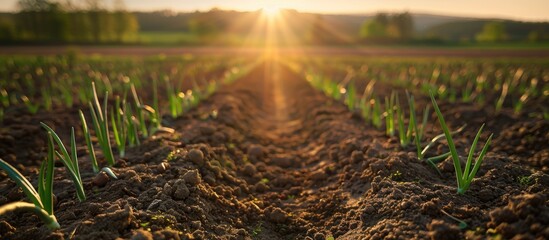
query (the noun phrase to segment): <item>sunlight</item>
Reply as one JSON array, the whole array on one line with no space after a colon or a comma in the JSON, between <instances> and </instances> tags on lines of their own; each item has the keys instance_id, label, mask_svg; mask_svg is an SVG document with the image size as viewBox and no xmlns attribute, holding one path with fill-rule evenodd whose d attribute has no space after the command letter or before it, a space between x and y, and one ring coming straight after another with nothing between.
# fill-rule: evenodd
<instances>
[{"instance_id":1,"label":"sunlight","mask_svg":"<svg viewBox=\"0 0 549 240\"><path fill-rule=\"evenodd\" d=\"M280 7L276 6L275 6L269 5L271 6L264 6L261 11L266 16L270 18L276 17L280 12Z\"/></svg>"}]
</instances>

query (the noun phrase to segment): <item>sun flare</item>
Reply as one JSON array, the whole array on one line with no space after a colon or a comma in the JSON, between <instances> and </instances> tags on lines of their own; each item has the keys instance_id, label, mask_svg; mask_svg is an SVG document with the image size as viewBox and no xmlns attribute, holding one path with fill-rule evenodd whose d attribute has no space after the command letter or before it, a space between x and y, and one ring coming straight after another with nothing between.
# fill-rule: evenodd
<instances>
[{"instance_id":1,"label":"sun flare","mask_svg":"<svg viewBox=\"0 0 549 240\"><path fill-rule=\"evenodd\" d=\"M262 8L262 12L265 16L269 17L273 17L277 16L280 12L280 8L276 6L265 6Z\"/></svg>"}]
</instances>

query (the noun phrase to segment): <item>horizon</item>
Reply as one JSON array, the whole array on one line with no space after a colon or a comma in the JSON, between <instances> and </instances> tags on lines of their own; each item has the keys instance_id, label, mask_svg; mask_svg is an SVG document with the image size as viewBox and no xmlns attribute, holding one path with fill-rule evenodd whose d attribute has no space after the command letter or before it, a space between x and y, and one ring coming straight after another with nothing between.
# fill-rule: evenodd
<instances>
[{"instance_id":1,"label":"horizon","mask_svg":"<svg viewBox=\"0 0 549 240\"><path fill-rule=\"evenodd\" d=\"M255 11L265 8L290 9L302 12L311 13L341 15L369 15L381 12L391 13L407 11L414 14L421 14L471 18L502 19L533 22L549 22L549 1L541 0L529 0L527 4L516 5L516 1L508 0L492 0L474 1L468 0L457 3L451 2L439 2L431 0L421 0L412 2L404 0L397 0L389 2L370 2L355 0L340 0L337 4L331 1L323 0L317 0L313 2L309 0L295 1L286 0L272 1L234 0L230 4L220 0L207 0L199 2L191 2L172 0L155 1L142 0L124 1L128 11L139 12L170 11L178 13L200 11L208 11L214 8L225 10L245 11ZM5 4L0 5L0 12L17 12L17 0L4 0ZM112 6L112 0L105 1L107 7ZM491 7L478 7L491 5Z\"/></svg>"}]
</instances>

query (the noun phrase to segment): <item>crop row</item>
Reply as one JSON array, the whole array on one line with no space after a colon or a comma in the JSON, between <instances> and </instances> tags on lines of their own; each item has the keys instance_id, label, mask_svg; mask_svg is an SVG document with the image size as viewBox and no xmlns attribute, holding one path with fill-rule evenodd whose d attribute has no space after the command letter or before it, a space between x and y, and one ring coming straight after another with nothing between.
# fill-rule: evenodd
<instances>
[{"instance_id":1,"label":"crop row","mask_svg":"<svg viewBox=\"0 0 549 240\"><path fill-rule=\"evenodd\" d=\"M84 59L69 54L55 57L4 57L0 58L0 121L14 111L18 111L16 106L23 106L29 112L34 114L40 110L47 111L59 108L85 105L93 99L91 92L91 82L95 82L98 93L105 93L122 95L126 93L131 93L132 86L139 92L143 94L142 98L149 100L154 100L155 95L167 93L170 97L176 94L176 98L160 99L160 101L171 101L171 104L177 104L183 96L179 92L186 94L197 90L199 86L215 84L215 79L220 79L225 74L230 74L244 64L245 59L235 59L224 61L204 57L196 58L189 56L178 58L171 57L122 58L89 57ZM170 109L171 115L175 116L181 113ZM156 91L139 91L142 89L153 89Z\"/></svg>"},{"instance_id":2,"label":"crop row","mask_svg":"<svg viewBox=\"0 0 549 240\"><path fill-rule=\"evenodd\" d=\"M118 178L110 168L114 166L116 157L113 152L113 148L117 150L119 156L123 157L127 146L131 147L140 145L141 141L157 131L173 132L174 130L163 126L160 102L166 103L170 116L175 118L185 113L212 94L223 84L230 83L253 68L255 63L249 64L242 60L231 62L215 61L221 63L222 67L207 61L196 63L189 62L186 66L181 66L175 60L170 67L171 71L168 75L161 70L166 65L159 61L155 61L142 65L145 69L138 70L153 76L150 82L127 76L120 77L118 74L127 70L124 65L133 66L131 62L112 62L110 66L100 62L68 66L62 58L48 63L24 62L12 61L9 67L2 69L1 73L11 73L12 78L17 73L30 76L30 83L20 79L0 82L3 90L8 93L8 104L2 107L15 108L22 102L12 101L13 96L34 96L26 99L31 103L24 103L29 109L29 104L35 104L48 110L43 103L45 98L51 98L52 102L60 100L68 101L69 96L77 95L82 97L78 106L88 106L90 122L86 118L84 111L80 110L79 115L86 148L90 157L93 172L98 174L102 171L112 178ZM54 166L56 159L62 162L76 189L76 194L79 201L85 201L86 197L78 163L77 148L74 126L71 130L69 149L67 148L55 130L46 124L40 123L48 136L47 155L39 169L37 190L16 168L0 158L0 166L23 191L31 203L23 202L10 203L0 207L0 216L6 212L19 209L30 211L36 214L52 229L60 228L54 213L53 192ZM202 73L204 67L214 72L218 71L218 75L212 75L213 78L198 84L198 80L194 78L192 88L185 91L181 85L182 79L171 81L175 77L183 77L185 69ZM137 86L150 86L152 91L152 105L146 105L142 97L138 95ZM107 165L101 168L95 149L98 145ZM65 95L44 95L43 89L55 89L58 93L69 92ZM159 79L164 80L166 94L159 94ZM52 81L61 76L71 83ZM114 101L109 101L110 92L116 92ZM88 75L81 75L83 69L88 69ZM101 65L110 71L100 72ZM110 76L115 76L116 81L110 81ZM37 87L33 84L41 80ZM46 75L44 69L49 69ZM173 87L174 82L179 87ZM57 72L60 68L64 72Z\"/></svg>"},{"instance_id":3,"label":"crop row","mask_svg":"<svg viewBox=\"0 0 549 240\"><path fill-rule=\"evenodd\" d=\"M348 73L341 81L334 81L330 77L314 71L309 68L305 73L308 81L312 86L334 99L343 102L351 111L359 113L367 124L380 129L384 129L387 136L392 137L397 136L403 150L410 145L414 145L417 155L417 159L431 166L442 176L436 164L448 158L452 159L455 170L458 194L464 194L469 188L480 167L491 142L492 133L488 138L477 157L475 151L478 145L484 125L478 131L470 147L465 166L462 166L457 150L452 137L463 130L464 126L452 132L447 125L435 99L435 94L438 88L434 86L427 90L430 97L432 106L440 123L442 133L429 140L425 138L425 130L428 124L430 107L428 104L424 109L419 119L414 96L407 91L405 93L407 104L401 105L400 94L393 89L391 94L382 98L376 94L376 80L368 80L360 96L357 90L357 85ZM437 142L445 138L447 142L449 151L442 154L433 156L429 151ZM307 68L307 63L294 62L289 65L297 71Z\"/></svg>"},{"instance_id":4,"label":"crop row","mask_svg":"<svg viewBox=\"0 0 549 240\"><path fill-rule=\"evenodd\" d=\"M507 108L516 115L525 114L530 117L537 117L549 119L549 106L545 103L549 102L549 63L545 60L504 61L494 60L474 60L450 59L438 60L416 59L356 59L351 58L347 59L326 59L308 60L302 70L320 74L331 79L342 79L341 85L347 86L351 80L356 79L366 80L365 82L378 82L391 85L395 88L406 89L418 94L428 95L430 90L440 99L452 103L458 102L474 104L487 107L496 115ZM532 110L524 112L525 108L529 108Z\"/></svg>"}]
</instances>

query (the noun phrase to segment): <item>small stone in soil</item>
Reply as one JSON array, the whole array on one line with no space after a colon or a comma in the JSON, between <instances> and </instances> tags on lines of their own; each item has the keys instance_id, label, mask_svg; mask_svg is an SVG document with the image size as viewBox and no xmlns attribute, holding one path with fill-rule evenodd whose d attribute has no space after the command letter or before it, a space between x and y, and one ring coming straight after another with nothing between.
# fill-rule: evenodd
<instances>
[{"instance_id":1,"label":"small stone in soil","mask_svg":"<svg viewBox=\"0 0 549 240\"><path fill-rule=\"evenodd\" d=\"M191 227L194 229L200 229L201 225L201 221L192 221L191 223Z\"/></svg>"},{"instance_id":2,"label":"small stone in soil","mask_svg":"<svg viewBox=\"0 0 549 240\"><path fill-rule=\"evenodd\" d=\"M255 184L255 188L256 192L261 193L266 192L269 188L266 184L262 182L259 182Z\"/></svg>"},{"instance_id":3,"label":"small stone in soil","mask_svg":"<svg viewBox=\"0 0 549 240\"><path fill-rule=\"evenodd\" d=\"M272 222L279 223L283 223L286 219L286 214L279 208L275 208L270 212L269 217L269 218Z\"/></svg>"},{"instance_id":4,"label":"small stone in soil","mask_svg":"<svg viewBox=\"0 0 549 240\"><path fill-rule=\"evenodd\" d=\"M179 200L183 200L187 198L190 194L190 192L189 190L185 184L185 180L181 179L179 179L174 183L173 188L174 190L172 195L174 199Z\"/></svg>"},{"instance_id":5,"label":"small stone in soil","mask_svg":"<svg viewBox=\"0 0 549 240\"><path fill-rule=\"evenodd\" d=\"M157 165L157 173L163 173L167 170L168 170L170 166L169 163L165 162L163 162Z\"/></svg>"},{"instance_id":6,"label":"small stone in soil","mask_svg":"<svg viewBox=\"0 0 549 240\"><path fill-rule=\"evenodd\" d=\"M243 171L245 175L246 173L246 175L251 177L255 175L256 171L257 171L254 165L250 163L248 163L244 166Z\"/></svg>"},{"instance_id":7,"label":"small stone in soil","mask_svg":"<svg viewBox=\"0 0 549 240\"><path fill-rule=\"evenodd\" d=\"M202 151L198 149L193 149L189 151L188 156L190 160L194 163L199 166L202 166L204 163L204 155Z\"/></svg>"},{"instance_id":8,"label":"small stone in soil","mask_svg":"<svg viewBox=\"0 0 549 240\"><path fill-rule=\"evenodd\" d=\"M131 240L152 240L153 238L152 234L149 232L144 230L138 229L133 234L131 238Z\"/></svg>"},{"instance_id":9,"label":"small stone in soil","mask_svg":"<svg viewBox=\"0 0 549 240\"><path fill-rule=\"evenodd\" d=\"M262 147L258 145L251 145L248 149L247 154L250 160L254 160L255 161L260 160L262 159L264 155L264 151Z\"/></svg>"},{"instance_id":10,"label":"small stone in soil","mask_svg":"<svg viewBox=\"0 0 549 240\"><path fill-rule=\"evenodd\" d=\"M325 240L325 235L322 233L315 233L313 239L316 240Z\"/></svg>"},{"instance_id":11,"label":"small stone in soil","mask_svg":"<svg viewBox=\"0 0 549 240\"><path fill-rule=\"evenodd\" d=\"M357 163L364 160L364 157L362 152L360 151L353 151L351 157L351 159L353 163Z\"/></svg>"},{"instance_id":12,"label":"small stone in soil","mask_svg":"<svg viewBox=\"0 0 549 240\"><path fill-rule=\"evenodd\" d=\"M200 184L201 180L201 177L198 171L199 170L191 170L187 172L182 176L183 181L184 179L185 181L185 182L193 186Z\"/></svg>"},{"instance_id":13,"label":"small stone in soil","mask_svg":"<svg viewBox=\"0 0 549 240\"><path fill-rule=\"evenodd\" d=\"M109 181L109 177L105 172L101 172L97 174L92 181L92 184L95 186L100 187L104 187L107 183Z\"/></svg>"},{"instance_id":14,"label":"small stone in soil","mask_svg":"<svg viewBox=\"0 0 549 240\"><path fill-rule=\"evenodd\" d=\"M292 165L292 160L290 158L286 157L275 157L271 159L272 164L277 165L277 166L285 168L293 166Z\"/></svg>"},{"instance_id":15,"label":"small stone in soil","mask_svg":"<svg viewBox=\"0 0 549 240\"><path fill-rule=\"evenodd\" d=\"M310 175L310 179L314 181L318 181L326 179L328 177L326 173L322 170L320 169L314 172Z\"/></svg>"},{"instance_id":16,"label":"small stone in soil","mask_svg":"<svg viewBox=\"0 0 549 240\"><path fill-rule=\"evenodd\" d=\"M211 127L213 126L201 125L203 126L199 126L199 130L202 134L207 135L211 135L215 132L215 128Z\"/></svg>"},{"instance_id":17,"label":"small stone in soil","mask_svg":"<svg viewBox=\"0 0 549 240\"><path fill-rule=\"evenodd\" d=\"M457 226L448 224L441 220L434 219L427 227L430 231L429 234L431 237L431 239L441 239L447 240L460 239L460 230Z\"/></svg>"}]
</instances>

